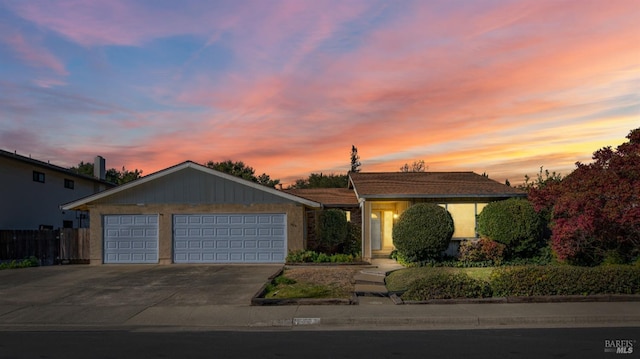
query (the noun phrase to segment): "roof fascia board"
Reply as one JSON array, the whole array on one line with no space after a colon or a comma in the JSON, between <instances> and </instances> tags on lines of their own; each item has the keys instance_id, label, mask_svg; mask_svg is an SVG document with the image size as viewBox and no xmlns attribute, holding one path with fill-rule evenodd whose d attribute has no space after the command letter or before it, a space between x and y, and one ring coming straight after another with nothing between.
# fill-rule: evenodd
<instances>
[{"instance_id":1,"label":"roof fascia board","mask_svg":"<svg viewBox=\"0 0 640 359\"><path fill-rule=\"evenodd\" d=\"M187 168L195 169L205 173L213 175L244 185L273 194L277 196L315 208L320 208L321 204L299 197L287 194L265 186L255 183L203 166L197 164L191 161L187 161L133 181L111 189L83 198L79 200L62 205L60 209L69 210L118 193L132 188L165 176Z\"/></svg>"},{"instance_id":2,"label":"roof fascia board","mask_svg":"<svg viewBox=\"0 0 640 359\"><path fill-rule=\"evenodd\" d=\"M156 179L186 168L187 162L159 171L149 175L110 189L85 197L73 202L70 202L61 206L61 210L71 210L75 208L106 197L113 195Z\"/></svg>"},{"instance_id":3,"label":"roof fascia board","mask_svg":"<svg viewBox=\"0 0 640 359\"><path fill-rule=\"evenodd\" d=\"M358 192L354 182L351 176L351 174L349 174L348 177L349 182L351 185L350 187L352 188L354 192L359 204L361 204L365 199L365 197L361 197Z\"/></svg>"},{"instance_id":4,"label":"roof fascia board","mask_svg":"<svg viewBox=\"0 0 640 359\"><path fill-rule=\"evenodd\" d=\"M361 196L361 198L368 200L377 199L404 199L423 198L428 199L451 198L494 198L517 197L525 197L528 195L525 193L521 194L465 194L467 195L459 194L436 194L432 195L420 194L411 194L407 195L403 194L370 195Z\"/></svg>"}]
</instances>

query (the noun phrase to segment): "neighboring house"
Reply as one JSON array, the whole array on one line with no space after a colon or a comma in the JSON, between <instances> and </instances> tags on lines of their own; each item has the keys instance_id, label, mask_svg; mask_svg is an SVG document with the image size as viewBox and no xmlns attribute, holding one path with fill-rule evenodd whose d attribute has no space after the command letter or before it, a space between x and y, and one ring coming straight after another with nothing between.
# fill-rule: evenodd
<instances>
[{"instance_id":1,"label":"neighboring house","mask_svg":"<svg viewBox=\"0 0 640 359\"><path fill-rule=\"evenodd\" d=\"M451 246L446 252L451 255L455 254L460 240L477 237L477 216L489 202L516 197L526 197L526 193L519 189L513 188L472 172L414 172L368 173L360 172L349 174L349 188L354 191L362 209L362 222L363 244L362 254L364 259L388 256L394 248L392 238L392 229L401 214L413 204L427 202L438 204L448 210L454 220L454 231Z\"/></svg>"},{"instance_id":2,"label":"neighboring house","mask_svg":"<svg viewBox=\"0 0 640 359\"><path fill-rule=\"evenodd\" d=\"M305 245L305 212L309 209L320 209L321 204L199 165L188 161L119 186L63 205L63 210L86 210L90 212L91 264L118 263L284 263L288 252L303 249Z\"/></svg>"},{"instance_id":3,"label":"neighboring house","mask_svg":"<svg viewBox=\"0 0 640 359\"><path fill-rule=\"evenodd\" d=\"M71 210L61 210L60 205L83 196L87 196L115 186L104 180L104 159L98 156L98 173L103 175L99 178L78 174L68 169L6 151L0 150L0 230L24 230L89 227L87 212Z\"/></svg>"}]
</instances>

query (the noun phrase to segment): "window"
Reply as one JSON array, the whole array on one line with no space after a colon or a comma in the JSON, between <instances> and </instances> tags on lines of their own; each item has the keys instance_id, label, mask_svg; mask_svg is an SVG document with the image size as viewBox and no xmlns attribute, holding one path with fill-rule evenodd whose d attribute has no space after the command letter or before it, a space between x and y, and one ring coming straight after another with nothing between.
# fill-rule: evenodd
<instances>
[{"instance_id":1,"label":"window","mask_svg":"<svg viewBox=\"0 0 640 359\"><path fill-rule=\"evenodd\" d=\"M64 179L64 187L70 189L74 189L74 180Z\"/></svg>"},{"instance_id":2,"label":"window","mask_svg":"<svg viewBox=\"0 0 640 359\"><path fill-rule=\"evenodd\" d=\"M476 238L476 203L448 203L446 207L448 211L451 215L454 222L454 231L453 238Z\"/></svg>"},{"instance_id":3,"label":"window","mask_svg":"<svg viewBox=\"0 0 640 359\"><path fill-rule=\"evenodd\" d=\"M33 171L33 181L43 183L45 183L45 174L37 171Z\"/></svg>"}]
</instances>

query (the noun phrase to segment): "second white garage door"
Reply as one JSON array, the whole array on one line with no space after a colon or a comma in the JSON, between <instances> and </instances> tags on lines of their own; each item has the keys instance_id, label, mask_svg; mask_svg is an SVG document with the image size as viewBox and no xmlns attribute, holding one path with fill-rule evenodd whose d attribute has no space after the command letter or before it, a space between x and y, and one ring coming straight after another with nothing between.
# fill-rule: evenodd
<instances>
[{"instance_id":1,"label":"second white garage door","mask_svg":"<svg viewBox=\"0 0 640 359\"><path fill-rule=\"evenodd\" d=\"M188 215L174 215L173 220L174 233L173 237L174 263L284 263L286 255L286 214L190 214Z\"/></svg>"}]
</instances>

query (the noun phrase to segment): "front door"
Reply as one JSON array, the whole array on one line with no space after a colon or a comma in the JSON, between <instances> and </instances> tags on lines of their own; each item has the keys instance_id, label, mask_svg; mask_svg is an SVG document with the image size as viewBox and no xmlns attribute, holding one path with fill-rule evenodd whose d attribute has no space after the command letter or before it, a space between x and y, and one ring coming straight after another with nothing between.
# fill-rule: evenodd
<instances>
[{"instance_id":1,"label":"front door","mask_svg":"<svg viewBox=\"0 0 640 359\"><path fill-rule=\"evenodd\" d=\"M383 211L372 211L371 216L371 248L374 252L382 249L382 219Z\"/></svg>"},{"instance_id":2,"label":"front door","mask_svg":"<svg viewBox=\"0 0 640 359\"><path fill-rule=\"evenodd\" d=\"M390 252L393 248L392 232L394 217L394 212L390 210L373 210L371 213L371 251L379 251L384 250Z\"/></svg>"}]
</instances>

